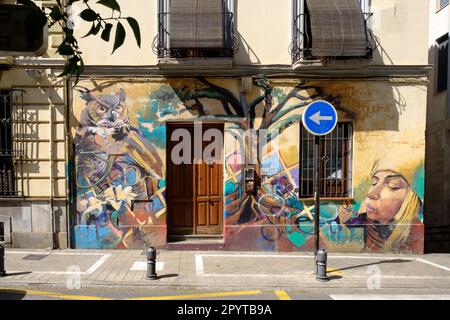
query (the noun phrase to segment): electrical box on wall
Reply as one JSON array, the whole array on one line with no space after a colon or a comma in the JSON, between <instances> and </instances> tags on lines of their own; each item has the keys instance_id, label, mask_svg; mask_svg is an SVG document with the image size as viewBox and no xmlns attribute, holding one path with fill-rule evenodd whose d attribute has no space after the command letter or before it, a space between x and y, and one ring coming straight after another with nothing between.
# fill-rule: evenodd
<instances>
[{"instance_id":1,"label":"electrical box on wall","mask_svg":"<svg viewBox=\"0 0 450 320\"><path fill-rule=\"evenodd\" d=\"M19 5L0 5L0 56L41 56L47 52L48 44L48 29L46 21L43 24L42 15L39 8Z\"/></svg>"}]
</instances>

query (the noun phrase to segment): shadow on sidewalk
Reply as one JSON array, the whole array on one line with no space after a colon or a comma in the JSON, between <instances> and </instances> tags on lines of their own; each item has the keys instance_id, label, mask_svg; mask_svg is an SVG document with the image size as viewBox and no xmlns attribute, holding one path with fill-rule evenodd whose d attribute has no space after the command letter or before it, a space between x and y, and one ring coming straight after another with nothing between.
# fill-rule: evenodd
<instances>
[{"instance_id":1,"label":"shadow on sidewalk","mask_svg":"<svg viewBox=\"0 0 450 320\"><path fill-rule=\"evenodd\" d=\"M30 274L33 272L29 271L23 271L23 272L7 273L4 276L0 277L0 279L6 277L10 276L14 276L23 275Z\"/></svg>"},{"instance_id":2,"label":"shadow on sidewalk","mask_svg":"<svg viewBox=\"0 0 450 320\"><path fill-rule=\"evenodd\" d=\"M400 263L411 262L411 260L403 259L394 259L392 260L384 260L376 262L363 264L358 265L354 266L346 267L332 270L335 272L353 269L370 266L375 265L394 263Z\"/></svg>"},{"instance_id":3,"label":"shadow on sidewalk","mask_svg":"<svg viewBox=\"0 0 450 320\"><path fill-rule=\"evenodd\" d=\"M0 300L21 300L26 296L26 292L25 291L17 290L4 289L0 289Z\"/></svg>"},{"instance_id":4,"label":"shadow on sidewalk","mask_svg":"<svg viewBox=\"0 0 450 320\"><path fill-rule=\"evenodd\" d=\"M161 275L158 275L158 279L166 278L170 278L177 277L180 275L178 274L165 274Z\"/></svg>"}]
</instances>

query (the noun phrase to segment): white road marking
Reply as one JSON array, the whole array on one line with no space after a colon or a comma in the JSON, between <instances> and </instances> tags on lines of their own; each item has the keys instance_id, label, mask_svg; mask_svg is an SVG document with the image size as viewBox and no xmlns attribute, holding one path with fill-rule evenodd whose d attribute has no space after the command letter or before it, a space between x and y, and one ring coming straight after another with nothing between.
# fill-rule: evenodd
<instances>
[{"instance_id":1,"label":"white road marking","mask_svg":"<svg viewBox=\"0 0 450 320\"><path fill-rule=\"evenodd\" d=\"M450 295L419 295L397 294L331 294L330 297L334 300L450 300Z\"/></svg>"},{"instance_id":2,"label":"white road marking","mask_svg":"<svg viewBox=\"0 0 450 320\"><path fill-rule=\"evenodd\" d=\"M130 269L132 271L146 271L147 269L147 262L145 261L136 261L132 266ZM165 263L163 262L156 262L156 271L159 272L164 270Z\"/></svg>"},{"instance_id":3,"label":"white road marking","mask_svg":"<svg viewBox=\"0 0 450 320\"><path fill-rule=\"evenodd\" d=\"M203 257L226 257L230 258L234 257L241 258L294 258L313 259L314 255L283 255L261 254L195 254L196 274L197 276L226 277L286 277L286 278L293 277L297 278L308 274L309 273L284 275L270 274L223 274L205 273ZM431 265L445 270L450 271L450 268L439 265L420 258L395 256L358 256L336 255L329 255L328 258L341 259L355 259L378 260L402 260L412 262L417 261ZM442 276L409 276L387 275L383 275L381 279L426 279L430 280L435 279L450 279L450 277ZM346 275L346 278L367 278L367 275Z\"/></svg>"},{"instance_id":4,"label":"white road marking","mask_svg":"<svg viewBox=\"0 0 450 320\"><path fill-rule=\"evenodd\" d=\"M101 267L111 255L110 253L106 254L102 253L91 253L69 252L44 252L34 251L36 252L28 251L6 251L7 254L11 253L14 254L21 254L48 255L46 256L55 255L67 255L90 256L101 256L87 271L83 272L61 271L29 271L35 274L44 274L67 275L89 275L93 273ZM12 271L8 270L9 274L20 273L29 272L27 271Z\"/></svg>"},{"instance_id":5,"label":"white road marking","mask_svg":"<svg viewBox=\"0 0 450 320\"><path fill-rule=\"evenodd\" d=\"M417 258L416 260L425 264L427 264L443 270L450 271L450 268L434 263L421 258Z\"/></svg>"},{"instance_id":6,"label":"white road marking","mask_svg":"<svg viewBox=\"0 0 450 320\"><path fill-rule=\"evenodd\" d=\"M205 276L204 271L203 256L201 255L195 255L196 273L197 276Z\"/></svg>"},{"instance_id":7,"label":"white road marking","mask_svg":"<svg viewBox=\"0 0 450 320\"><path fill-rule=\"evenodd\" d=\"M106 261L108 259L111 257L111 254L105 254L90 267L86 272L86 274L91 274L93 273L103 265Z\"/></svg>"}]
</instances>

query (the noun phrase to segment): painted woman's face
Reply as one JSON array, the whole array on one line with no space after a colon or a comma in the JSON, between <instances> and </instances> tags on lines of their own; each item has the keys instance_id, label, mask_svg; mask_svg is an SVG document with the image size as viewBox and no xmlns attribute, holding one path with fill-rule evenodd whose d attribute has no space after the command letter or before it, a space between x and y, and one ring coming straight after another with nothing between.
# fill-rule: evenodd
<instances>
[{"instance_id":1,"label":"painted woman's face","mask_svg":"<svg viewBox=\"0 0 450 320\"><path fill-rule=\"evenodd\" d=\"M372 220L375 220L382 224L387 224L395 217L402 205L406 197L408 190L408 184L403 177L394 171L387 170L385 171L380 171L374 174L372 178L372 185L365 200L367 217Z\"/></svg>"}]
</instances>

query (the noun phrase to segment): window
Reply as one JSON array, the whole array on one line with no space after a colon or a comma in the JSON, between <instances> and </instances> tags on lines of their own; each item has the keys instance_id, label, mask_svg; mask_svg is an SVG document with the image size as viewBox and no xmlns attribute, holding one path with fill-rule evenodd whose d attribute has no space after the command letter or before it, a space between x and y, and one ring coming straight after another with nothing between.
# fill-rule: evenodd
<instances>
[{"instance_id":1,"label":"window","mask_svg":"<svg viewBox=\"0 0 450 320\"><path fill-rule=\"evenodd\" d=\"M15 194L14 171L12 145L13 147L12 132L13 124L11 102L11 93L6 91L0 91L0 197L11 196Z\"/></svg>"},{"instance_id":2,"label":"window","mask_svg":"<svg viewBox=\"0 0 450 320\"><path fill-rule=\"evenodd\" d=\"M321 185L320 196L330 198L343 198L350 197L351 191L351 181L352 165L351 161L352 147L352 137L353 131L351 123L343 122L338 124L333 132L321 138L320 155L321 159L320 174ZM312 198L314 195L314 141L315 137L312 135L302 126L301 132L300 163L300 197L305 198Z\"/></svg>"},{"instance_id":3,"label":"window","mask_svg":"<svg viewBox=\"0 0 450 320\"><path fill-rule=\"evenodd\" d=\"M437 63L436 67L437 73L437 92L445 91L448 87L448 58L449 54L448 49L448 34L437 40Z\"/></svg>"},{"instance_id":4,"label":"window","mask_svg":"<svg viewBox=\"0 0 450 320\"><path fill-rule=\"evenodd\" d=\"M369 12L369 0L293 0L293 43L291 47L292 58L294 63L300 60L319 59L330 57L338 59L361 58L370 58L372 53L372 46L369 40L368 21L371 15Z\"/></svg>"},{"instance_id":5,"label":"window","mask_svg":"<svg viewBox=\"0 0 450 320\"><path fill-rule=\"evenodd\" d=\"M449 0L437 0L437 7L438 5L437 11L441 10L443 8L449 4Z\"/></svg>"},{"instance_id":6,"label":"window","mask_svg":"<svg viewBox=\"0 0 450 320\"><path fill-rule=\"evenodd\" d=\"M157 38L157 53L159 58L205 58L232 57L236 42L233 33L233 6L234 0L159 0L158 5L159 5L158 12L159 30Z\"/></svg>"},{"instance_id":7,"label":"window","mask_svg":"<svg viewBox=\"0 0 450 320\"><path fill-rule=\"evenodd\" d=\"M10 91L0 90L0 197L13 197L18 195L18 191L16 177L15 159L23 153L19 150L23 150L23 143L17 143L14 139L15 136L23 135L24 131L23 123L22 119L23 115L23 97L21 91Z\"/></svg>"}]
</instances>

